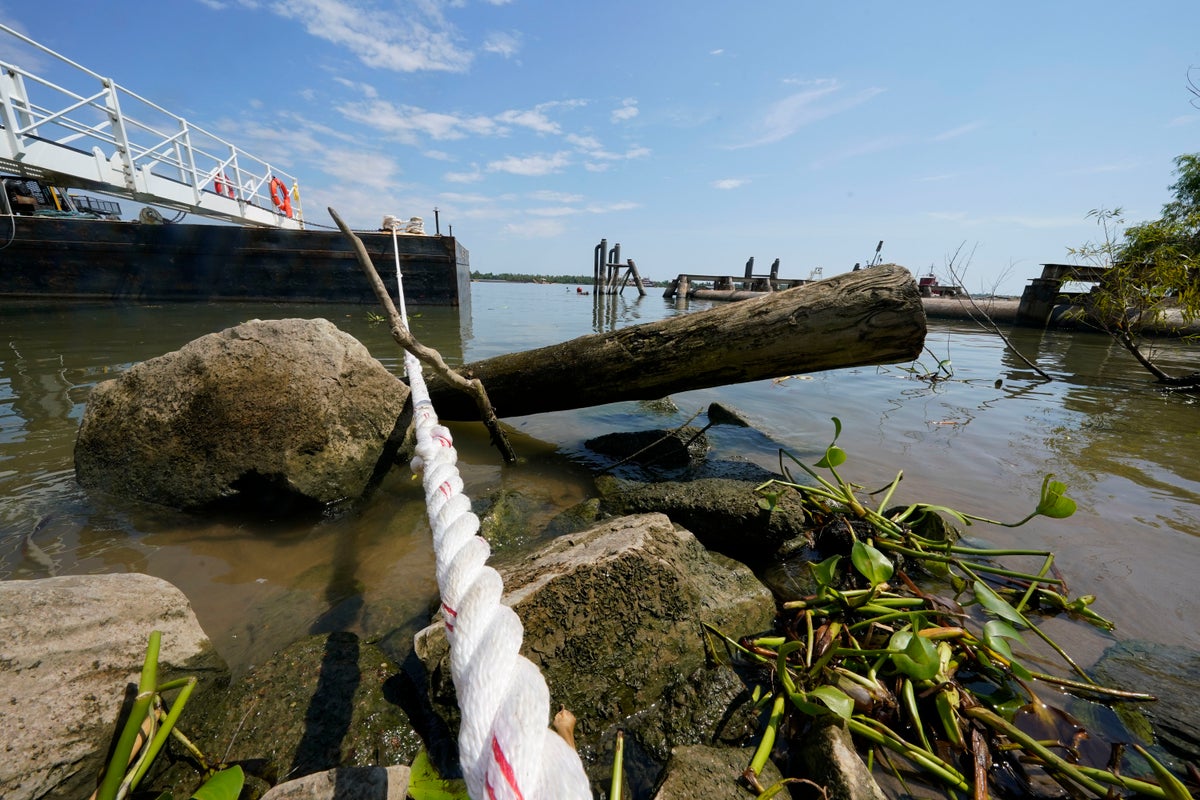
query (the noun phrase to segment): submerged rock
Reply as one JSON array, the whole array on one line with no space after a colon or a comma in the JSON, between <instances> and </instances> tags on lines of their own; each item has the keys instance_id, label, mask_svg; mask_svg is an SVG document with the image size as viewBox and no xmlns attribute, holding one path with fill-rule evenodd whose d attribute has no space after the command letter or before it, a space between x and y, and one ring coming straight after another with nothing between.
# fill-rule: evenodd
<instances>
[{"instance_id":1,"label":"submerged rock","mask_svg":"<svg viewBox=\"0 0 1200 800\"><path fill-rule=\"evenodd\" d=\"M619 515L655 512L666 514L674 522L692 532L706 547L753 566L764 564L783 543L805 534L807 518L798 495L792 490L782 489L772 510L762 504L763 497L754 491L756 483L724 478L706 478L690 481L636 483L610 478L597 480L603 514Z\"/></svg>"},{"instance_id":2,"label":"submerged rock","mask_svg":"<svg viewBox=\"0 0 1200 800\"><path fill-rule=\"evenodd\" d=\"M1200 716L1196 712L1194 703L1200 695L1200 651L1139 641L1124 641L1109 647L1092 671L1100 683L1118 688L1152 694L1157 698L1157 702L1118 705L1118 715L1136 733L1144 731L1145 726L1139 725L1135 715L1141 714L1150 722L1156 742L1175 757L1194 763L1200 762Z\"/></svg>"},{"instance_id":3,"label":"submerged rock","mask_svg":"<svg viewBox=\"0 0 1200 800\"><path fill-rule=\"evenodd\" d=\"M594 452L646 466L668 469L686 466L703 457L708 451L708 439L701 429L686 426L675 430L653 430L609 433L586 441L585 446Z\"/></svg>"},{"instance_id":4,"label":"submerged rock","mask_svg":"<svg viewBox=\"0 0 1200 800\"><path fill-rule=\"evenodd\" d=\"M395 446L397 423L408 397L408 389L353 338L324 319L253 321L193 340L178 351L138 364L116 379L98 384L90 394L74 451L77 479L87 488L185 510L230 503L268 514L321 506L361 495Z\"/></svg>"},{"instance_id":5,"label":"submerged rock","mask_svg":"<svg viewBox=\"0 0 1200 800\"><path fill-rule=\"evenodd\" d=\"M208 700L214 687L228 681L228 671L198 623L186 597L168 582L144 574L65 576L29 581L0 581L0 726L5 740L0 766L0 796L8 800L49 797L87 797L96 784L130 688L137 686L151 631L160 630L159 681L196 676L201 681L187 710Z\"/></svg>"}]
</instances>

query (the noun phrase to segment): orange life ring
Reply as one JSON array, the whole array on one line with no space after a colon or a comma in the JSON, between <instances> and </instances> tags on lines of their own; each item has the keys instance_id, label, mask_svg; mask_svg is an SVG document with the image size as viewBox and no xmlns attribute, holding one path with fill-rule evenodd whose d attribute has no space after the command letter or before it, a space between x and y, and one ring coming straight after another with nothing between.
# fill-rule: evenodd
<instances>
[{"instance_id":1,"label":"orange life ring","mask_svg":"<svg viewBox=\"0 0 1200 800\"><path fill-rule=\"evenodd\" d=\"M286 186L283 181L276 177L273 177L270 183L270 190L272 202L283 214L290 218L292 217L292 210L289 193Z\"/></svg>"},{"instance_id":2,"label":"orange life ring","mask_svg":"<svg viewBox=\"0 0 1200 800\"><path fill-rule=\"evenodd\" d=\"M217 194L229 197L231 199L235 197L234 189L226 173L220 173L214 179L214 189Z\"/></svg>"}]
</instances>

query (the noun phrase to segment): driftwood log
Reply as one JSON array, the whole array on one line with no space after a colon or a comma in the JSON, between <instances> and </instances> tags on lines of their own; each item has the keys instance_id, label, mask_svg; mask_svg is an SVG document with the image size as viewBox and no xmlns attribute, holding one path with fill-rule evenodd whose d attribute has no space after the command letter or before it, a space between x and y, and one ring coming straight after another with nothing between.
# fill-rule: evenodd
<instances>
[{"instance_id":1,"label":"driftwood log","mask_svg":"<svg viewBox=\"0 0 1200 800\"><path fill-rule=\"evenodd\" d=\"M889 265L846 273L812 284L609 333L589 335L547 347L494 357L457 368L461 376L482 381L499 418L593 406L619 401L657 399L678 392L833 369L909 361L921 354L926 334L926 320L916 281L905 268ZM467 396L436 376L428 376L428 388L441 420L477 420L480 412Z\"/></svg>"}]
</instances>

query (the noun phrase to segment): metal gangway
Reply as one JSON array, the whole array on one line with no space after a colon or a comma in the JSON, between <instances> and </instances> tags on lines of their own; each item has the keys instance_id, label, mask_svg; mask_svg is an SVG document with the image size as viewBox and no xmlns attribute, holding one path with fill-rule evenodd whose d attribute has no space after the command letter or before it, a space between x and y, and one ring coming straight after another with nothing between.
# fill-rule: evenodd
<instances>
[{"instance_id":1,"label":"metal gangway","mask_svg":"<svg viewBox=\"0 0 1200 800\"><path fill-rule=\"evenodd\" d=\"M0 33L12 36L31 47L31 62L42 61L39 52L58 61L57 79L76 88L63 87L19 66L0 60L0 172L41 180L62 187L94 191L170 209L251 225L298 229L304 226L297 179L270 163L253 156L220 138L0 23Z\"/></svg>"}]
</instances>

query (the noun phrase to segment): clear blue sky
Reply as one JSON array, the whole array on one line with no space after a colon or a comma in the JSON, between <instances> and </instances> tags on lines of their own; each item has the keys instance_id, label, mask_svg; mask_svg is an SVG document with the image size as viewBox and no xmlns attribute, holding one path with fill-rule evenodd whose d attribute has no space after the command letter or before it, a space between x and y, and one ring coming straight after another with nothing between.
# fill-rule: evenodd
<instances>
[{"instance_id":1,"label":"clear blue sky","mask_svg":"<svg viewBox=\"0 0 1200 800\"><path fill-rule=\"evenodd\" d=\"M357 227L376 227L384 214L424 217L432 230L434 206L470 251L473 269L590 275L593 247L603 236L637 261L642 273L661 280L682 272L739 272L750 255L762 269L779 256L784 277L805 277L819 265L828 277L869 259L881 238L885 260L939 273L960 244L969 255L968 289L988 289L1011 267L999 290L1016 294L1043 262L1067 261L1066 248L1097 238L1088 210L1121 205L1131 222L1155 217L1169 196L1174 156L1200 150L1200 101L1188 92L1188 72L1200 84L1200 2L1027 2L991 3L802 2L531 2L527 0L173 0L65 3L0 0L1 22L299 176L307 218L328 224L328 205Z\"/></svg>"}]
</instances>

